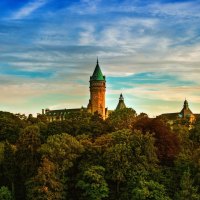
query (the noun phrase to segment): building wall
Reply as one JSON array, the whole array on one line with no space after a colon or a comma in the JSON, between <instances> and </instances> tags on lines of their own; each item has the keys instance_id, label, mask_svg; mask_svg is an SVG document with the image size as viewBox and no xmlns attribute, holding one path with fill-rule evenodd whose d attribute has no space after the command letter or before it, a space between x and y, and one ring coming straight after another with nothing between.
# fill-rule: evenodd
<instances>
[{"instance_id":1,"label":"building wall","mask_svg":"<svg viewBox=\"0 0 200 200\"><path fill-rule=\"evenodd\" d=\"M105 92L106 90L105 81L90 81L90 92L91 108L91 112L93 115L96 111L97 112L101 115L102 115L103 119L107 118L106 117L105 108Z\"/></svg>"}]
</instances>

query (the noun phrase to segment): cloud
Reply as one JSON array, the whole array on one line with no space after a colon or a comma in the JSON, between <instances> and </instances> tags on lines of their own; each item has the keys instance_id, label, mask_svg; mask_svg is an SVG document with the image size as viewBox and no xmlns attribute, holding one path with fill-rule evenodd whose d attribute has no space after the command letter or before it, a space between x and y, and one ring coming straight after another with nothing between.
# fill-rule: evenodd
<instances>
[{"instance_id":1,"label":"cloud","mask_svg":"<svg viewBox=\"0 0 200 200\"><path fill-rule=\"evenodd\" d=\"M17 20L22 19L30 15L35 11L43 6L47 3L47 0L36 0L32 1L28 3L23 7L16 12L12 14L11 19Z\"/></svg>"},{"instance_id":2,"label":"cloud","mask_svg":"<svg viewBox=\"0 0 200 200\"><path fill-rule=\"evenodd\" d=\"M97 11L99 7L98 7L101 1L102 0L80 0L80 2L76 3L75 3L67 9L69 9L72 13L77 13L83 15L93 14L97 13Z\"/></svg>"},{"instance_id":3,"label":"cloud","mask_svg":"<svg viewBox=\"0 0 200 200\"><path fill-rule=\"evenodd\" d=\"M190 1L188 2L182 2L164 3L154 3L149 5L149 12L155 15L164 16L171 16L184 18L187 17L200 17L200 15L198 11L200 8L199 2L197 1Z\"/></svg>"}]
</instances>

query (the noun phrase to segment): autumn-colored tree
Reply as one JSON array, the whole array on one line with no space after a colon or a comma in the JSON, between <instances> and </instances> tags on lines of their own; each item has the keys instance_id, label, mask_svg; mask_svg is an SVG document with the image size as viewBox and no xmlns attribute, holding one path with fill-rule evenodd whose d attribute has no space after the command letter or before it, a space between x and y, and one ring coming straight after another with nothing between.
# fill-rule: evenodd
<instances>
[{"instance_id":1,"label":"autumn-colored tree","mask_svg":"<svg viewBox=\"0 0 200 200\"><path fill-rule=\"evenodd\" d=\"M55 168L55 172L60 181L64 186L64 190L67 196L68 185L68 181L69 177L68 175L70 169L71 170L78 157L80 157L84 150L83 146L80 143L76 138L68 134L64 133L60 134L49 136L46 143L42 145L40 150L41 154L51 162L54 164Z\"/></svg>"},{"instance_id":2,"label":"autumn-colored tree","mask_svg":"<svg viewBox=\"0 0 200 200\"><path fill-rule=\"evenodd\" d=\"M17 158L17 162L21 173L20 173L23 178L24 181L26 181L26 179L32 177L35 173L37 169L38 168L40 155L39 156L38 149L40 148L41 144L40 138L40 134L38 126L32 125L27 127L20 133L20 134L19 138L17 142L17 150L16 154Z\"/></svg>"},{"instance_id":3,"label":"autumn-colored tree","mask_svg":"<svg viewBox=\"0 0 200 200\"><path fill-rule=\"evenodd\" d=\"M180 147L178 138L176 134L177 133L172 132L172 131L169 126L160 119L155 118L155 119L146 118L142 118L137 120L133 127L133 129L137 129L142 131L145 135L148 132L154 135L155 139L155 145L157 148L157 155L159 159L161 164L170 165L172 164L178 154L180 150Z\"/></svg>"},{"instance_id":4,"label":"autumn-colored tree","mask_svg":"<svg viewBox=\"0 0 200 200\"><path fill-rule=\"evenodd\" d=\"M65 199L64 187L57 174L55 165L50 161L46 158L43 158L42 165L38 169L37 175L26 182L27 194L27 200L61 200Z\"/></svg>"}]
</instances>

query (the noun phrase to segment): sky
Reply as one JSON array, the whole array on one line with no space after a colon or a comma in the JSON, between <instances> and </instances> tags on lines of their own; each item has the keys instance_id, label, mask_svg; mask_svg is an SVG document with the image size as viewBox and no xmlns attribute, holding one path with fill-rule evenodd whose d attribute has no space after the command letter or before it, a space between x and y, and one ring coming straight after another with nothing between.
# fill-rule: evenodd
<instances>
[{"instance_id":1,"label":"sky","mask_svg":"<svg viewBox=\"0 0 200 200\"><path fill-rule=\"evenodd\" d=\"M200 0L178 0L174 1L169 0L40 0L0 0L0 110L16 113L35 114L40 113L43 108L55 109L70 108L79 108L88 104L89 96L89 78L94 70L98 56L101 69L106 78L106 106L111 110L116 108L120 93L123 93L127 107L131 107L139 113L144 112L152 116L170 112L179 112L182 108L185 97L189 102L190 108L195 113L200 113Z\"/></svg>"}]
</instances>

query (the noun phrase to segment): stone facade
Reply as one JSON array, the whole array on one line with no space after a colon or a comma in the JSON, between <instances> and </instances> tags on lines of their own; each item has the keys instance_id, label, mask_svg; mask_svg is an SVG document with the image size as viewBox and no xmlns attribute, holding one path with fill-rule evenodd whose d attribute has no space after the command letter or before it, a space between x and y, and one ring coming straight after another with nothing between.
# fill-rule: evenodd
<instances>
[{"instance_id":1,"label":"stone facade","mask_svg":"<svg viewBox=\"0 0 200 200\"><path fill-rule=\"evenodd\" d=\"M87 108L84 107L72 109L68 109L52 110L48 109L42 110L42 114L44 114L49 122L56 121L61 121L66 119L68 113L69 114L70 113L86 111L92 113L92 114L97 113L101 115L103 119L106 119L111 111L107 111L109 110L105 107L106 80L105 76L103 75L99 65L98 58L97 61L95 69L92 75L91 77L90 75L90 97L89 102Z\"/></svg>"},{"instance_id":2,"label":"stone facade","mask_svg":"<svg viewBox=\"0 0 200 200\"><path fill-rule=\"evenodd\" d=\"M184 103L183 107L181 111L176 113L166 113L159 116L164 117L171 121L173 121L179 119L186 119L191 123L195 122L196 118L200 115L196 114L192 114L194 113L190 110L189 105L187 100L185 100Z\"/></svg>"},{"instance_id":3,"label":"stone facade","mask_svg":"<svg viewBox=\"0 0 200 200\"><path fill-rule=\"evenodd\" d=\"M97 62L96 67L93 74L90 78L90 99L87 108L89 113L90 111L93 115L96 112L101 115L103 119L105 119L107 115L107 110L105 107L105 101L106 83L105 76L103 76L99 64L97 59Z\"/></svg>"}]
</instances>

